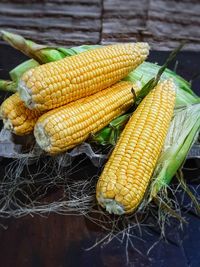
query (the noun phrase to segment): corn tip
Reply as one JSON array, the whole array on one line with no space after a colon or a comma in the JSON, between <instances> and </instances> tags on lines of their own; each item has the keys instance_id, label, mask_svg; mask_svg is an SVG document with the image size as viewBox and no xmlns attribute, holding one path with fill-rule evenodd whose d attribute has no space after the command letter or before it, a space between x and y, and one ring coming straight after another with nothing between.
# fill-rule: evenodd
<instances>
[{"instance_id":1,"label":"corn tip","mask_svg":"<svg viewBox=\"0 0 200 267\"><path fill-rule=\"evenodd\" d=\"M34 134L37 144L44 150L48 152L48 149L50 145L51 144L50 139L44 128L44 126L40 123L36 123L34 129Z\"/></svg>"},{"instance_id":2,"label":"corn tip","mask_svg":"<svg viewBox=\"0 0 200 267\"><path fill-rule=\"evenodd\" d=\"M98 202L101 206L105 208L108 213L117 215L121 215L125 214L125 211L123 205L121 204L117 201L113 199L104 198L102 195L101 193L99 197L97 197Z\"/></svg>"},{"instance_id":3,"label":"corn tip","mask_svg":"<svg viewBox=\"0 0 200 267\"><path fill-rule=\"evenodd\" d=\"M19 95L21 99L29 109L34 109L35 105L32 99L31 92L27 86L26 87L26 83L22 80L21 80L18 85L17 91L19 92Z\"/></svg>"}]
</instances>

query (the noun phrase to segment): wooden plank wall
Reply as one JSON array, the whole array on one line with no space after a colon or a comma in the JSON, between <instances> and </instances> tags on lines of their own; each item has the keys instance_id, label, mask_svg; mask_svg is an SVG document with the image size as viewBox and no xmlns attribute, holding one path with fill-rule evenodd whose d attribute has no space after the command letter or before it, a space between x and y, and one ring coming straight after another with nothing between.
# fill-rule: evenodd
<instances>
[{"instance_id":1,"label":"wooden plank wall","mask_svg":"<svg viewBox=\"0 0 200 267\"><path fill-rule=\"evenodd\" d=\"M23 0L11 0L7 1L3 0L0 4L0 29L5 29L19 33L36 41L52 44L58 43L64 45L68 45L84 43L96 43L100 42L101 14L101 0L80 0L76 1L68 0L51 0L47 1L43 0L33 0L29 1Z\"/></svg>"},{"instance_id":2,"label":"wooden plank wall","mask_svg":"<svg viewBox=\"0 0 200 267\"><path fill-rule=\"evenodd\" d=\"M190 50L200 51L200 0L99 0L5 0L1 0L0 5L0 30L5 29L22 34L26 37L42 43L67 45L65 46L76 45L86 43L92 44L101 43L109 43L127 41L141 41L145 40L151 43L153 49L160 50L165 50L174 48L181 40L187 40L188 43L185 49Z\"/></svg>"}]
</instances>

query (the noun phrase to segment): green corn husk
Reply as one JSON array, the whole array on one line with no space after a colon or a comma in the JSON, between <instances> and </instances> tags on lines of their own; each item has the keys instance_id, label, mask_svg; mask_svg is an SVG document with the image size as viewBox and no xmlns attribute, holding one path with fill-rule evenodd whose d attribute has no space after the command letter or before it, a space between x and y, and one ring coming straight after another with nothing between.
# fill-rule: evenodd
<instances>
[{"instance_id":1,"label":"green corn husk","mask_svg":"<svg viewBox=\"0 0 200 267\"><path fill-rule=\"evenodd\" d=\"M34 42L26 39L20 35L11 33L6 31L2 31L2 39L6 41L13 47L20 51L29 57L35 60L41 64L42 64L55 61L62 59L67 56L71 56L85 51L91 49L98 47L97 45L91 46L84 45L82 46L71 48L56 47L52 47L44 45L41 45Z\"/></svg>"},{"instance_id":2,"label":"green corn husk","mask_svg":"<svg viewBox=\"0 0 200 267\"><path fill-rule=\"evenodd\" d=\"M41 64L61 59L65 56L62 52L57 50L58 49L50 48L47 46L38 44L26 39L20 35L11 33L6 31L2 31L2 39L6 41L12 46L26 55L31 58L34 59Z\"/></svg>"},{"instance_id":3,"label":"green corn husk","mask_svg":"<svg viewBox=\"0 0 200 267\"><path fill-rule=\"evenodd\" d=\"M6 80L1 80L0 78L0 91L3 90L1 91L10 92L15 92L16 90L16 83L12 81Z\"/></svg>"},{"instance_id":4,"label":"green corn husk","mask_svg":"<svg viewBox=\"0 0 200 267\"><path fill-rule=\"evenodd\" d=\"M86 51L101 47L101 45L83 45L79 46L70 48L66 49L68 48L62 48L58 47L57 49L67 56L72 55L78 54Z\"/></svg>"},{"instance_id":5,"label":"green corn husk","mask_svg":"<svg viewBox=\"0 0 200 267\"><path fill-rule=\"evenodd\" d=\"M29 59L31 60L28 60L20 64L9 72L9 74L11 78L14 82L18 82L18 81L22 75L22 74L30 69L38 66L39 64L38 62L33 59Z\"/></svg>"},{"instance_id":6,"label":"green corn husk","mask_svg":"<svg viewBox=\"0 0 200 267\"><path fill-rule=\"evenodd\" d=\"M193 92L191 88L191 84L181 77L174 72L166 68L160 78L161 81L167 79L172 78L177 86L176 107L190 104L199 103L200 101L199 97ZM128 76L124 79L132 82L136 82L140 81L142 86L143 86L149 82L152 78L156 76L161 66L153 63L148 62L144 62L128 75Z\"/></svg>"},{"instance_id":7,"label":"green corn husk","mask_svg":"<svg viewBox=\"0 0 200 267\"><path fill-rule=\"evenodd\" d=\"M92 136L90 142L95 142L102 145L116 145L117 139L118 141L119 136L129 119L131 115L131 113L129 113L120 116L113 120L105 127L100 131Z\"/></svg>"},{"instance_id":8,"label":"green corn husk","mask_svg":"<svg viewBox=\"0 0 200 267\"><path fill-rule=\"evenodd\" d=\"M32 59L30 59L20 64L9 72L9 74L12 80L11 81L3 80L1 78L0 83L0 91L7 91L13 93L15 93L17 90L17 85L18 81L24 72L28 71L30 69L35 67L39 65L40 64L36 61Z\"/></svg>"},{"instance_id":9,"label":"green corn husk","mask_svg":"<svg viewBox=\"0 0 200 267\"><path fill-rule=\"evenodd\" d=\"M183 164L190 149L193 144L198 137L200 129L200 104L196 104L176 109L175 113L168 132L162 152L160 156L153 175L152 182L150 190L150 197L149 201L156 197L161 188L166 187L171 181L173 177Z\"/></svg>"}]
</instances>

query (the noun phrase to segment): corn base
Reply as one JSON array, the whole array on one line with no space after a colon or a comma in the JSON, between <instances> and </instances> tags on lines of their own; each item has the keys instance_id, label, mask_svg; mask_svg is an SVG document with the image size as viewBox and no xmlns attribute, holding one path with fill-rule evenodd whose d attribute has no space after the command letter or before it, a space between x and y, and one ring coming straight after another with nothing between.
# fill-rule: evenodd
<instances>
[{"instance_id":1,"label":"corn base","mask_svg":"<svg viewBox=\"0 0 200 267\"><path fill-rule=\"evenodd\" d=\"M118 202L116 200L112 199L103 198L101 195L98 199L98 203L103 207L107 210L106 211L110 213L111 214L121 215L125 213L125 211L123 205L122 205Z\"/></svg>"},{"instance_id":2,"label":"corn base","mask_svg":"<svg viewBox=\"0 0 200 267\"><path fill-rule=\"evenodd\" d=\"M44 149L47 150L47 147L50 146L51 142L50 143L50 139L49 137L42 126L43 125L38 124L36 128L35 126L34 133L34 134L37 140L38 145L44 150Z\"/></svg>"},{"instance_id":3,"label":"corn base","mask_svg":"<svg viewBox=\"0 0 200 267\"><path fill-rule=\"evenodd\" d=\"M11 130L12 131L14 127L13 126L12 121L11 123L10 119L3 118L4 129Z\"/></svg>"}]
</instances>

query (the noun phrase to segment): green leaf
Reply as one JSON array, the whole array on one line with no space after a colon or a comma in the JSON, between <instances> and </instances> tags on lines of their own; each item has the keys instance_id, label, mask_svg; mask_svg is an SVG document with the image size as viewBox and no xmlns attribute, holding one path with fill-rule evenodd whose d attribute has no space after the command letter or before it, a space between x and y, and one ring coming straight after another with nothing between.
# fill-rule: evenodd
<instances>
[{"instance_id":1,"label":"green leaf","mask_svg":"<svg viewBox=\"0 0 200 267\"><path fill-rule=\"evenodd\" d=\"M160 190L171 182L172 179L178 170L183 164L191 147L197 138L200 130L200 104L195 104L185 107L176 109L175 114L170 126L161 155L160 156L155 169L152 180L153 180L150 190L150 200L155 197Z\"/></svg>"},{"instance_id":2,"label":"green leaf","mask_svg":"<svg viewBox=\"0 0 200 267\"><path fill-rule=\"evenodd\" d=\"M162 75L169 64L175 58L177 54L182 48L184 44L182 42L177 48L172 51L166 61L163 66L160 67L155 77L154 77L150 80L143 86L136 99L136 105L139 105L143 98L157 85Z\"/></svg>"}]
</instances>

